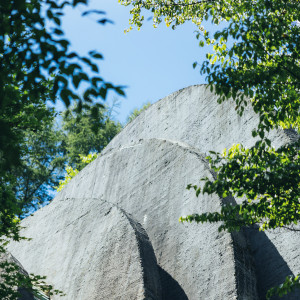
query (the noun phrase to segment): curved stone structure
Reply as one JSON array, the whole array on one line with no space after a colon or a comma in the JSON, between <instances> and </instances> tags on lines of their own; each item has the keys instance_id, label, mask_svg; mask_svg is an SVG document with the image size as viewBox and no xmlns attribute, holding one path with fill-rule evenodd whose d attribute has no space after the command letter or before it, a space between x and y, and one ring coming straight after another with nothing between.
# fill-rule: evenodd
<instances>
[{"instance_id":1,"label":"curved stone structure","mask_svg":"<svg viewBox=\"0 0 300 300\"><path fill-rule=\"evenodd\" d=\"M235 199L220 199L215 196L195 196L195 192L186 190L187 183L199 183L200 177L214 178L214 174L209 168L204 156L209 150L220 151L234 143L242 143L248 146L255 144L251 132L257 123L257 117L249 107L242 118L236 115L234 103L229 101L219 105L216 96L201 85L186 88L169 96L153 105L125 127L121 133L111 142L100 157L80 172L50 204L22 222L26 228L22 233L33 240L10 245L10 250L22 263L28 271L47 276L50 283L67 294L66 299L112 299L213 300L217 299L232 300L250 300L263 299L267 288L279 280L287 269L292 273L300 272L298 262L299 252L299 239L291 240L291 233L262 233L258 236L256 231L230 234L225 232L218 233L218 224L181 224L177 221L180 216L196 212L200 213L219 210L224 200L234 203ZM288 142L296 135L291 131L272 131L269 136L277 147ZM270 267L270 259L273 266L279 266L280 274ZM261 253L267 253L269 260L260 259Z\"/></svg>"},{"instance_id":2,"label":"curved stone structure","mask_svg":"<svg viewBox=\"0 0 300 300\"><path fill-rule=\"evenodd\" d=\"M69 198L62 201L57 201L47 208L40 211L24 222L25 226L34 222L39 226L29 226L25 229L24 234L33 238L29 243L20 243L17 247L22 247L22 252L17 254L31 272L46 275L49 282L66 294L66 299L134 299L161 300L161 289L158 269L152 247L146 233L141 226L126 213L117 207L99 199L79 198ZM30 256L33 251L36 255Z\"/></svg>"},{"instance_id":3,"label":"curved stone structure","mask_svg":"<svg viewBox=\"0 0 300 300\"><path fill-rule=\"evenodd\" d=\"M23 234L33 240L17 245L11 252L16 253L21 246L22 250L18 257L29 271L46 275L54 286L62 290L68 295L68 299L100 299L91 297L96 294L101 299L119 299L113 294L102 296L101 290L118 292L122 299L144 299L141 294L136 298L125 294L124 290L110 285L110 277L114 268L120 271L118 266L139 261L137 256L130 257L133 242L127 235L114 257L110 257L111 250L107 238L111 244L118 243L124 231L119 220L111 217L103 207L101 199L108 199L112 203L133 216L142 223L150 238L161 272L165 272L178 283L184 292L184 299L233 299L237 297L234 256L230 234L217 232L218 224L204 224L199 235L199 225L182 225L177 221L180 216L196 210L213 211L220 208L220 200L216 197L204 197L198 202L193 192L185 189L190 180L198 180L199 173L205 176L212 176L202 154L190 147L163 140L152 139L146 141L142 141L103 155L84 169L49 206L45 207L24 221L25 230ZM129 281L142 282L142 278L136 278L137 272L132 265L131 270L127 275ZM98 293L87 294L86 290L94 290L90 287L97 286ZM105 268L109 261L117 262L113 268ZM105 264L97 264L94 260L105 258ZM30 251L35 251L35 256L27 256ZM164 293L170 293L166 285ZM92 265L97 265L96 269L90 269ZM110 229L115 227L116 235ZM220 289L214 289L217 283ZM139 290L135 286L135 293Z\"/></svg>"},{"instance_id":4,"label":"curved stone structure","mask_svg":"<svg viewBox=\"0 0 300 300\"><path fill-rule=\"evenodd\" d=\"M247 107L243 116L238 116L235 109L236 106L233 100L226 101L221 104L217 104L218 96L211 92L206 84L188 87L180 90L151 105L148 109L142 112L134 121L129 123L111 142L107 147L105 151L113 148L117 148L142 139L160 138L183 142L193 147L200 149L202 153L206 153L211 150L219 152L226 148L238 143L248 147L254 145L255 141L251 133L258 123L258 117L253 111L250 105ZM282 131L273 131L269 135L275 147L291 141L289 140L294 137L293 131L288 135Z\"/></svg>"}]
</instances>

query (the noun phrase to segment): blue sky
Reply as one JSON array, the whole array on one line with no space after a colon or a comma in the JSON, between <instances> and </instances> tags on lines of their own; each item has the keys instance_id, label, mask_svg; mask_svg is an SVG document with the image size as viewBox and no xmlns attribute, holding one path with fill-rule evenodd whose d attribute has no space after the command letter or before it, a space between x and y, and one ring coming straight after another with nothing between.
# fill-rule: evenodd
<instances>
[{"instance_id":1,"label":"blue sky","mask_svg":"<svg viewBox=\"0 0 300 300\"><path fill-rule=\"evenodd\" d=\"M115 24L100 25L96 23L98 15L91 15L87 17L81 17L81 13L86 10L83 6L75 9L69 9L64 17L63 26L66 36L71 42L73 49L82 54L95 49L104 55L104 60L99 63L101 75L104 79L118 85L126 85L126 98L120 98L121 102L119 113L116 118L123 123L134 108L140 107L147 102L155 102L175 91L190 85L204 83L206 79L199 74L199 70L195 70L191 67L194 61L202 62L205 57L205 48L199 48L195 34L196 26L190 23L179 27L175 30L168 28L163 24L156 29L152 25L152 21L147 21L139 32L135 27L130 33L124 34L124 29L128 28L129 12L129 7L122 6L115 0L94 0L90 2L89 9L99 9L106 12L106 17L112 20ZM108 98L109 102L114 95L110 93Z\"/></svg>"}]
</instances>

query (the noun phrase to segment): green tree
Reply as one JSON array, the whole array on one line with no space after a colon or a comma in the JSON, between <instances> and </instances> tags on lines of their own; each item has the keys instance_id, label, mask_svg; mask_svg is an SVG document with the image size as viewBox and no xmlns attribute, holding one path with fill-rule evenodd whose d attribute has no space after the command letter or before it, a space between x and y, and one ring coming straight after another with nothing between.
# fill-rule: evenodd
<instances>
[{"instance_id":1,"label":"green tree","mask_svg":"<svg viewBox=\"0 0 300 300\"><path fill-rule=\"evenodd\" d=\"M64 8L68 6L75 7L80 4L87 5L87 0L64 1L60 3L50 0L39 1L35 0L28 1L24 0L3 0L0 5L1 24L0 29L0 125L1 129L0 146L1 210L0 214L1 234L7 234L10 227L15 228L12 215L19 214L19 205L16 205L16 195L14 191L14 185L8 184L16 180L15 170L20 168L24 155L22 147L25 141L28 131L37 132L43 129L43 122L48 119L49 111L44 104L48 101L55 102L59 97L67 106L73 101L78 102L77 111L79 112L84 104L97 101L98 105L91 105L91 114L95 120L99 117L99 103L106 98L107 91L111 89L120 94L124 94L122 89L104 81L99 75L99 69L94 60L102 59L102 55L95 51L90 51L87 57L83 57L71 51L69 42L65 38L61 26L61 19L64 13ZM102 11L84 11L83 16L93 13L103 15ZM102 25L109 21L105 18L101 18L97 21ZM83 67L91 68L91 73L84 72ZM16 237L17 230L13 235Z\"/></svg>"},{"instance_id":2,"label":"green tree","mask_svg":"<svg viewBox=\"0 0 300 300\"><path fill-rule=\"evenodd\" d=\"M204 187L189 184L188 188L194 188L198 196L200 192L210 194L215 193L222 197L230 195L244 199L238 206L224 205L220 212L208 214L194 214L180 219L184 221L209 222L223 221L220 230L238 230L245 226L259 224L261 230L283 227L289 228L292 224L298 224L300 217L300 179L299 140L275 150L265 133L275 128L287 129L291 128L299 129L300 41L300 2L296 0L251 0L239 1L235 0L211 1L177 0L166 1L162 0L119 0L121 4L131 6L130 30L134 24L139 28L143 25L145 9L153 13L153 22L155 27L164 20L167 25L173 28L188 21L195 23L198 28L197 38L200 46L211 45L214 51L206 55L207 60L199 64L201 74L206 74L209 85L219 96L219 103L230 98L235 100L237 113L242 114L246 105L251 105L259 117L259 124L251 133L259 139L253 147L247 149L241 145L236 145L222 153L212 153L208 158L212 168L217 172L217 178L214 182L204 178ZM275 293L282 295L300 286L299 276L287 278L281 286L270 290L267 297L271 297ZM222 30L211 33L203 27L203 20L208 20L217 25L222 22ZM195 61L194 68L199 65Z\"/></svg>"},{"instance_id":3,"label":"green tree","mask_svg":"<svg viewBox=\"0 0 300 300\"><path fill-rule=\"evenodd\" d=\"M14 216L21 216L28 211L31 207L50 199L46 197L45 181L49 180L49 174L53 173L60 163L58 158L56 160L57 148L56 141L57 137L53 130L54 111L47 108L43 100L39 99L32 103L16 103L14 98L10 105L4 105L0 111L1 121L4 125L4 131L1 131L0 174L0 235L18 239L18 223ZM5 130L5 126L8 126L10 133Z\"/></svg>"},{"instance_id":4,"label":"green tree","mask_svg":"<svg viewBox=\"0 0 300 300\"><path fill-rule=\"evenodd\" d=\"M51 0L3 0L0 5L1 24L0 29L0 125L1 129L0 142L0 205L0 235L12 233L11 237L18 238L17 229L14 220L14 215L20 215L20 207L17 202L13 181L17 181L15 171L21 167L24 156L22 146L25 142L28 131L33 132L41 131L49 115L49 110L44 104L48 101L55 102L59 97L67 106L73 101L77 103L77 111L79 112L85 103L97 103L97 105L91 105L91 114L95 120L99 117L99 103L106 98L107 91L111 89L120 94L124 94L122 89L104 81L99 75L99 69L94 60L102 59L102 55L95 51L90 51L87 57L83 57L71 51L69 42L64 37L64 33L60 25L65 7L69 6L74 7L87 4L87 0L78 0L58 2ZM103 15L104 11L84 11L83 16L91 13ZM98 22L104 25L108 20L101 17ZM90 74L84 71L84 67L91 68Z\"/></svg>"},{"instance_id":5,"label":"green tree","mask_svg":"<svg viewBox=\"0 0 300 300\"><path fill-rule=\"evenodd\" d=\"M55 113L53 109L48 109L43 101L39 101L34 107L31 103L26 111L26 118L35 121L38 112L46 113L42 119L37 119L38 125L38 130L32 126L31 128L15 128L15 132L18 139L19 156L20 161L4 171L0 171L1 176L0 189L1 209L0 211L1 215L0 230L1 234L0 243L0 291L1 299L18 299L19 292L24 291L15 287L22 287L34 294L38 292L36 285L41 286L42 290L53 294L53 289L44 282L44 277L29 275L20 270L13 260L1 259L9 256L5 252L5 247L11 237L16 240L23 239L19 235L19 222L22 217L36 209L42 204L50 200L49 189L52 185L57 184L60 178L59 171L63 166L63 161L60 153L59 142L59 131L54 128Z\"/></svg>"},{"instance_id":6,"label":"green tree","mask_svg":"<svg viewBox=\"0 0 300 300\"><path fill-rule=\"evenodd\" d=\"M40 125L40 129L37 131L27 130L23 132L24 136L23 142L20 146L22 155L20 164L11 169L9 172L14 180L6 183L14 190L15 197L21 212L19 215L26 214L29 210L36 209L41 205L50 201L52 196L49 192L53 186L55 186L61 178L61 172L63 169L65 163L65 159L62 155L63 153L61 145L62 143L62 132L55 124L55 114L54 110L48 110L48 120L46 120Z\"/></svg>"},{"instance_id":7,"label":"green tree","mask_svg":"<svg viewBox=\"0 0 300 300\"><path fill-rule=\"evenodd\" d=\"M5 251L5 246L10 238L17 240L21 239L19 232L20 227L19 220L15 217L21 215L33 205L45 200L46 189L45 182L50 174L54 175L59 160L53 159L55 140L48 125L54 113L44 104L48 101L56 102L60 98L67 106L73 102L77 103L77 113L88 102L93 120L97 120L99 116L99 104L106 99L107 90L114 90L119 94L124 95L122 88L105 81L99 75L99 68L96 61L103 58L101 54L92 49L85 58L71 50L69 41L64 37L64 33L61 27L61 21L66 7L86 6L88 0L57 1L53 0L2 0L0 4L0 104L0 234L0 252ZM48 135L49 140L47 145L38 145L38 135ZM83 12L83 16L93 13L103 16L104 11L88 10ZM107 23L108 19L101 17L98 21L99 25ZM88 74L84 69L86 67L91 70ZM37 156L33 155L33 150L37 151ZM9 276L5 276L5 281L9 280ZM16 299L12 296L6 299ZM43 184L41 178L45 179ZM45 163L44 167L41 162Z\"/></svg>"},{"instance_id":8,"label":"green tree","mask_svg":"<svg viewBox=\"0 0 300 300\"><path fill-rule=\"evenodd\" d=\"M61 125L64 135L62 142L62 146L64 150L64 155L68 165L81 170L83 166L80 155L85 156L91 153L100 153L112 139L122 128L121 124L112 120L108 115L109 109L105 107L99 108L99 117L95 120L91 114L91 111L88 106L87 108L82 109L80 117L78 118L72 109L68 110L63 113L63 117Z\"/></svg>"},{"instance_id":9,"label":"green tree","mask_svg":"<svg viewBox=\"0 0 300 300\"><path fill-rule=\"evenodd\" d=\"M152 105L150 104L152 103L148 102L147 103L143 105L140 109L135 108L128 117L127 119L127 123L130 123L132 121L144 111L149 107Z\"/></svg>"},{"instance_id":10,"label":"green tree","mask_svg":"<svg viewBox=\"0 0 300 300\"><path fill-rule=\"evenodd\" d=\"M37 122L28 119L26 115L26 107L30 104L35 104L42 99L43 102L50 100L54 102L59 96L67 106L74 100L78 103L78 111L83 103L106 98L106 94L109 89L113 89L119 93L123 94L122 89L106 82L98 76L99 70L98 66L94 61L98 59L102 59L102 55L94 51L90 51L88 57L82 57L70 49L70 43L65 39L60 23L66 6L87 5L87 0L64 1L60 5L57 1L47 0L42 1L34 0L28 1L24 0L18 1L3 0L0 5L1 22L0 31L0 55L1 59L0 70L0 103L2 136L0 149L4 160L8 167L18 161L19 157L18 144L15 129L15 125L24 128L37 126ZM92 77L82 70L85 65L92 70ZM85 11L83 15L91 13L103 14L103 11ZM104 24L109 20L102 18L98 22ZM93 116L96 116L97 106L93 106ZM50 88L46 81L51 81L52 87ZM36 119L41 119L43 115L37 115ZM9 116L16 118L11 122ZM83 82L85 87L79 90ZM3 115L8 115L7 119ZM11 151L12 146L15 151Z\"/></svg>"}]
</instances>

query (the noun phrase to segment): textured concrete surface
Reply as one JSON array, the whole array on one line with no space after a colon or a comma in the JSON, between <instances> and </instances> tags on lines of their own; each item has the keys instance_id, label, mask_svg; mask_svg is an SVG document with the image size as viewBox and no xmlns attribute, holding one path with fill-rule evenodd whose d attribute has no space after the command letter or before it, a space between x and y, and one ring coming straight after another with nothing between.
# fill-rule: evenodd
<instances>
[{"instance_id":1,"label":"textured concrete surface","mask_svg":"<svg viewBox=\"0 0 300 300\"><path fill-rule=\"evenodd\" d=\"M117 148L138 140L143 139L158 138L184 142L189 145L201 149L202 154L211 150L216 151L221 151L225 148L228 148L237 143L247 146L253 146L255 141L251 133L258 123L258 117L252 110L250 106L247 107L243 116L239 117L236 112L235 108L235 104L231 99L218 105L217 101L218 97L207 88L207 85L198 85L196 86L191 86L173 93L152 105L138 116L135 120L127 125L111 142L107 147L106 151L112 148ZM282 131L274 131L269 135L275 146L288 142L290 138Z\"/></svg>"},{"instance_id":2,"label":"textured concrete surface","mask_svg":"<svg viewBox=\"0 0 300 300\"><path fill-rule=\"evenodd\" d=\"M276 285L280 284L285 280L286 276L299 274L299 232L293 232L282 229L269 232L261 232L255 229L245 231L247 236L248 236L256 267L258 284L258 292L261 299L264 299L267 290ZM282 297L273 297L272 300L300 300L300 290Z\"/></svg>"},{"instance_id":3,"label":"textured concrete surface","mask_svg":"<svg viewBox=\"0 0 300 300\"><path fill-rule=\"evenodd\" d=\"M258 122L258 118L249 105L242 118L236 114L234 101L229 101L217 105L217 96L209 91L206 85L199 85L189 87L176 92L157 102L139 116L137 120L127 125L124 129L108 146L106 151L109 151L110 147L120 147L125 144L143 138L155 137L183 141L205 153L211 150L220 151L231 146L235 143L240 143L248 147L254 146L255 140L250 133ZM300 273L299 259L300 255L300 240L297 232L292 232L285 230L275 230L263 234L264 238L258 238L256 232L248 233L250 242L249 247L254 254L255 264L257 268L258 280L260 284L260 298L264 299L266 290L270 287L278 284L285 276L281 270L275 267L270 272L270 260L275 262L274 265L284 263L288 264L289 272L283 272L287 275ZM293 130L274 130L268 136L272 141L273 146L278 147L299 137ZM261 260L256 249L263 249L269 260ZM271 255L274 247L279 255ZM234 243L235 247L240 247L241 243ZM300 299L300 293L296 294L295 298ZM240 286L250 286L241 283ZM236 253L244 252L240 249ZM236 257L242 257L238 253ZM248 274L252 272L250 267Z\"/></svg>"},{"instance_id":4,"label":"textured concrete surface","mask_svg":"<svg viewBox=\"0 0 300 300\"><path fill-rule=\"evenodd\" d=\"M218 224L179 224L178 219L181 215L219 210L224 200L214 196L195 196L195 192L186 190L187 183L198 183L201 177L213 178L214 174L210 170L204 156L209 150L220 151L234 143L242 143L247 146L255 144L250 131L257 125L257 117L249 107L243 117L237 117L234 103L229 101L219 105L216 96L207 89L205 85L199 85L178 91L154 104L123 129L108 146L100 157L82 170L50 204L23 221L25 237L33 237L32 241L11 245L10 250L28 271L47 276L52 284L67 293L66 299L128 299L198 300L229 299L249 300L264 299L266 289L280 281L284 274L299 273L300 242L291 232L274 232L257 235L257 231L231 234L217 232ZM296 137L293 131L277 131L270 132L270 137L277 147Z\"/></svg>"},{"instance_id":5,"label":"textured concrete surface","mask_svg":"<svg viewBox=\"0 0 300 300\"><path fill-rule=\"evenodd\" d=\"M42 275L47 275L53 284L67 293L69 299L93 299L106 284L108 293L116 290L120 295L125 291L109 285L112 268L103 268L111 261L119 272L119 264L124 265L133 246L128 237L124 238L123 252L117 252L114 258L107 256L110 251L100 254L99 246L104 251L108 246L101 247L96 244L103 245L103 237L113 242L123 233L120 221L110 217L102 208L97 209L102 198L107 200L133 216L146 230L152 243L155 254L162 273L173 279L162 282L164 293L169 293L169 283L184 291L182 299L227 299L237 299L234 258L231 235L226 233L218 233L216 224L205 224L200 227L195 224L183 225L178 222L179 217L193 211L213 211L220 208L220 200L216 197L203 197L198 200L192 191L185 190L186 185L199 179L199 175L212 176L202 155L191 147L163 140L152 139L145 141L140 141L104 155L85 168L56 198L52 203L24 221L23 225L28 227L23 234L33 238L32 242L26 242L11 249L28 270L41 273L40 263L45 264ZM102 276L95 276L95 270L89 270L84 259L89 259L106 258L105 264L96 265ZM86 295L87 286L82 286L84 281L89 286L100 286L89 277L97 278L106 277L102 286L98 289ZM107 227L109 223L116 230L115 237L110 231L106 234L99 230L101 225ZM118 299L113 293L108 298L102 297L97 299ZM131 271L127 275L129 279L139 273ZM73 294L75 285L83 293ZM129 297L123 293L123 299L136 299ZM130 261L131 265L138 257L132 257ZM133 282L139 282L142 278L134 278ZM28 255L32 251L36 256ZM138 299L145 299L138 295ZM88 254L86 248L89 244ZM76 267L76 271L71 270Z\"/></svg>"},{"instance_id":6,"label":"textured concrete surface","mask_svg":"<svg viewBox=\"0 0 300 300\"><path fill-rule=\"evenodd\" d=\"M161 300L161 289L156 261L150 241L142 227L127 214L117 207L99 199L79 198L73 198L62 201L56 201L24 222L25 227L34 221L38 223L38 227L28 226L23 234L34 239L30 242L23 242L11 247L12 252L17 252L19 257L30 271L38 274L47 276L47 282L66 293L65 299L138 299ZM60 297L53 296L53 300ZM22 246L22 251L17 250Z\"/></svg>"}]
</instances>

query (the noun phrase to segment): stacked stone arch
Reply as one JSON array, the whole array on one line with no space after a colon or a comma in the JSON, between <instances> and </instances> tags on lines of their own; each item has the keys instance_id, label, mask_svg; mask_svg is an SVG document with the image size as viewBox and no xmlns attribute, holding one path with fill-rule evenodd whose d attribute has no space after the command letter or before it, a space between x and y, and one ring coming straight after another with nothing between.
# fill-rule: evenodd
<instances>
[{"instance_id":1,"label":"stacked stone arch","mask_svg":"<svg viewBox=\"0 0 300 300\"><path fill-rule=\"evenodd\" d=\"M22 264L28 272L47 276L49 283L66 293L65 299L106 299L193 300L234 299L249 300L262 299L270 285L276 284L288 273L300 272L297 256L299 252L299 239L290 232L272 233L243 232L231 234L217 231L219 224L181 224L177 221L181 215L219 210L224 200L214 196L195 196L194 192L186 189L188 183L198 183L201 177L213 178L214 174L209 168L205 157L209 150L220 151L236 143L252 146L255 141L250 133L257 123L257 117L249 107L243 117L236 116L234 102L228 101L217 105L217 96L210 92L204 84L180 90L154 104L129 124L113 140L98 158L79 173L51 203L23 221L23 235L33 239L11 245L9 250ZM278 147L294 137L293 132L274 131L269 136ZM266 266L261 256L268 253L274 267ZM288 299L299 299L299 295L295 295Z\"/></svg>"}]
</instances>

